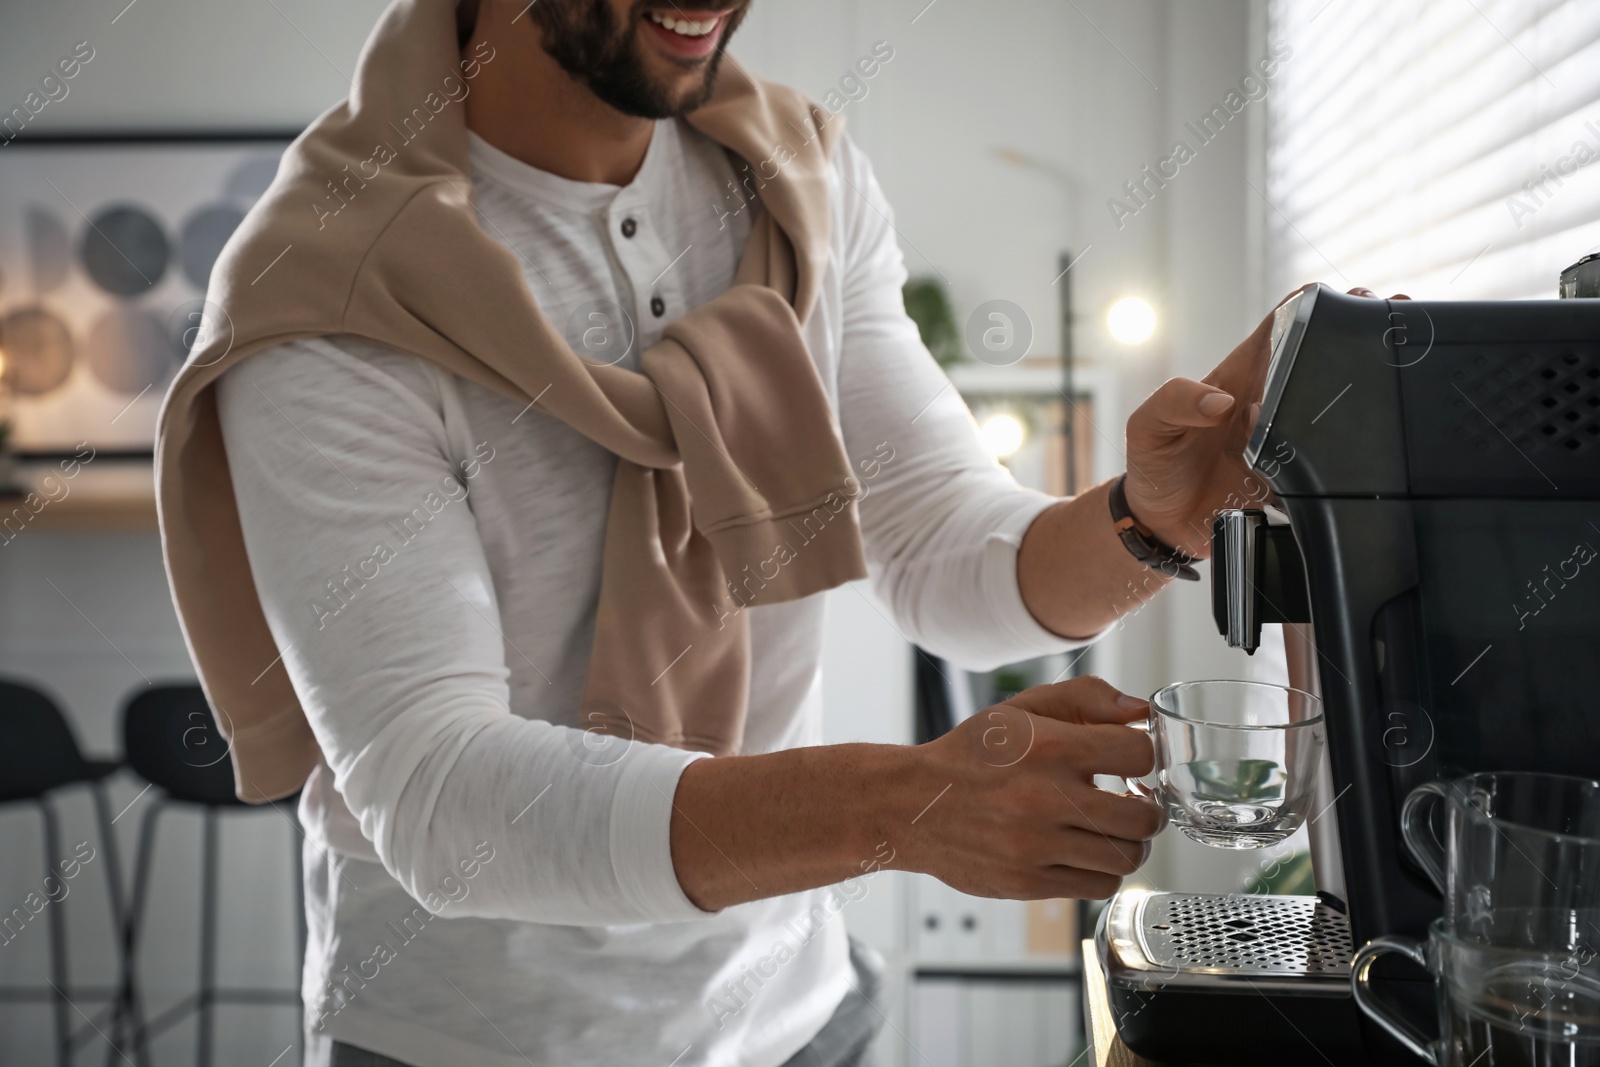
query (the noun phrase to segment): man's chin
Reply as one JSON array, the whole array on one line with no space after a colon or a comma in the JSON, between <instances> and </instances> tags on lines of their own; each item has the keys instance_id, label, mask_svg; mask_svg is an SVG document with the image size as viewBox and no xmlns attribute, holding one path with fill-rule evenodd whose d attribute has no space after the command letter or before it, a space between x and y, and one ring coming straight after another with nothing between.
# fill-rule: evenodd
<instances>
[{"instance_id":1,"label":"man's chin","mask_svg":"<svg viewBox=\"0 0 1600 1067\"><path fill-rule=\"evenodd\" d=\"M662 71L652 72L653 97L661 103L663 113L654 117L660 118L677 117L696 110L711 97L718 74L717 56L709 60L697 63L689 70L674 65Z\"/></svg>"},{"instance_id":2,"label":"man's chin","mask_svg":"<svg viewBox=\"0 0 1600 1067\"><path fill-rule=\"evenodd\" d=\"M705 57L687 58L656 53L645 61L654 96L667 104L674 115L691 111L705 103L711 97L723 54L719 51Z\"/></svg>"},{"instance_id":3,"label":"man's chin","mask_svg":"<svg viewBox=\"0 0 1600 1067\"><path fill-rule=\"evenodd\" d=\"M544 48L570 76L588 88L599 100L625 115L656 120L683 115L700 107L710 98L723 54L722 46L742 19L742 7L720 17L716 34L705 37L717 43L697 56L680 42L662 37L669 31L649 19L647 9L638 10L630 32L618 32L599 23L554 23L546 27ZM589 11L605 12L602 4Z\"/></svg>"}]
</instances>

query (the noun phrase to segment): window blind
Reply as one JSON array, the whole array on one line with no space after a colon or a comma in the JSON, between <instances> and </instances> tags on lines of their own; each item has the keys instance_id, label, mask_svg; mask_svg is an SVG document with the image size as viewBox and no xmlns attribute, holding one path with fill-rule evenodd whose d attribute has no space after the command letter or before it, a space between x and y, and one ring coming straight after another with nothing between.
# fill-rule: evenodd
<instances>
[{"instance_id":1,"label":"window blind","mask_svg":"<svg viewBox=\"0 0 1600 1067\"><path fill-rule=\"evenodd\" d=\"M1600 246L1600 4L1592 0L1268 0L1268 38L1293 47L1268 100L1264 189L1268 272L1275 295L1312 280L1434 299L1505 299L1555 297L1559 271Z\"/></svg>"}]
</instances>

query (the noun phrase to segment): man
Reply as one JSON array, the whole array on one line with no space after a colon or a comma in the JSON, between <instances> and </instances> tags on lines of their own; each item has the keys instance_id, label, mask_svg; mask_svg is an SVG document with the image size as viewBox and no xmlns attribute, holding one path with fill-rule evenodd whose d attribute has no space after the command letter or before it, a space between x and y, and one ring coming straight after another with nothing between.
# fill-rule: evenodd
<instances>
[{"instance_id":1,"label":"man","mask_svg":"<svg viewBox=\"0 0 1600 1067\"><path fill-rule=\"evenodd\" d=\"M926 872L967 893L1017 898L1106 897L1144 860L1162 817L1148 801L1095 789L1092 776L1148 773L1147 705L1091 678L1031 690L926 746L820 745L822 590L865 572L906 635L961 664L981 668L1081 645L1205 553L1210 516L1245 477L1239 455L1265 374L1266 322L1204 382L1171 380L1128 423L1129 478L1061 502L1020 488L984 454L964 405L923 348L899 298L905 273L883 196L866 161L827 113L753 80L723 53L749 2L692 11L648 0L398 0L368 44L351 98L296 143L268 197L232 242L211 291L238 335L196 350L164 411L159 472L168 568L202 680L231 736L241 795L260 800L298 790L306 838L308 1064L853 1064L878 1024L872 959L849 945L838 910L884 868ZM748 564L731 544L751 528L770 538Z\"/></svg>"}]
</instances>

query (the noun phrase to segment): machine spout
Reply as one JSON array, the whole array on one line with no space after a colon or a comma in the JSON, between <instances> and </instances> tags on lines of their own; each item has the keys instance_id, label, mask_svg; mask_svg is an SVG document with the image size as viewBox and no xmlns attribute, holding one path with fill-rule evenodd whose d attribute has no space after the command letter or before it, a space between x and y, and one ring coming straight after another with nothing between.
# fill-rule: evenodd
<instances>
[{"instance_id":1,"label":"machine spout","mask_svg":"<svg viewBox=\"0 0 1600 1067\"><path fill-rule=\"evenodd\" d=\"M1272 523L1266 511L1233 509L1221 512L1213 524L1212 577L1214 619L1227 644L1252 654L1259 647L1262 623L1310 623L1310 614L1303 559L1290 525Z\"/></svg>"}]
</instances>

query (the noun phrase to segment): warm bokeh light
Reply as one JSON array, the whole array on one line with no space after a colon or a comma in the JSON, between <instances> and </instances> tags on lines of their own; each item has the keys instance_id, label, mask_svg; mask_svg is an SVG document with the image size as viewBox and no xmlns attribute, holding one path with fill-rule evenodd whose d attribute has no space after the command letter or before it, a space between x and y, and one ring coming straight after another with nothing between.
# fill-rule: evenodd
<instances>
[{"instance_id":1,"label":"warm bokeh light","mask_svg":"<svg viewBox=\"0 0 1600 1067\"><path fill-rule=\"evenodd\" d=\"M1107 327L1113 338L1124 344L1133 345L1142 343L1153 335L1156 325L1156 314L1154 308L1142 298L1129 296L1119 299L1109 309L1106 319Z\"/></svg>"},{"instance_id":2,"label":"warm bokeh light","mask_svg":"<svg viewBox=\"0 0 1600 1067\"><path fill-rule=\"evenodd\" d=\"M1017 417L1008 413L998 413L986 417L980 426L980 435L985 446L991 455L998 459L1009 457L1020 449L1026 438L1026 429Z\"/></svg>"}]
</instances>

